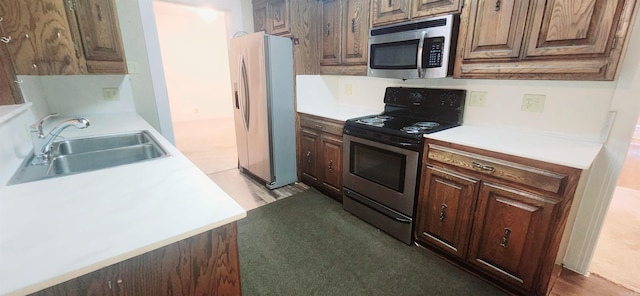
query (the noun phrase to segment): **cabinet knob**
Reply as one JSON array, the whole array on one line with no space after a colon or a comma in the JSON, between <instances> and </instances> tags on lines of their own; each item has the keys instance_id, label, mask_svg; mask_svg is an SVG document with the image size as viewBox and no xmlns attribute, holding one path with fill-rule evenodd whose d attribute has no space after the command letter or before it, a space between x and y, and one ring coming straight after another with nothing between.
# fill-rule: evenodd
<instances>
[{"instance_id":1,"label":"cabinet knob","mask_svg":"<svg viewBox=\"0 0 640 296\"><path fill-rule=\"evenodd\" d=\"M331 173L333 173L333 160L330 160L328 166L328 171Z\"/></svg>"},{"instance_id":2,"label":"cabinet knob","mask_svg":"<svg viewBox=\"0 0 640 296\"><path fill-rule=\"evenodd\" d=\"M310 164L311 162L311 156L310 158L311 154L311 151L308 151L306 154L307 163Z\"/></svg>"}]
</instances>

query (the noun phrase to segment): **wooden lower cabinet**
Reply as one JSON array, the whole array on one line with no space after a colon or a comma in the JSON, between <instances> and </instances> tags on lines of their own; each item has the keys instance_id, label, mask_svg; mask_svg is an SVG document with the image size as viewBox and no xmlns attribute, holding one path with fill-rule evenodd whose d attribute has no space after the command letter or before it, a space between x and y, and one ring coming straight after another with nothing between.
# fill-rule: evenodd
<instances>
[{"instance_id":1,"label":"wooden lower cabinet","mask_svg":"<svg viewBox=\"0 0 640 296\"><path fill-rule=\"evenodd\" d=\"M241 295L241 288L239 268L239 257L237 239L237 226L236 221L228 224L112 265L32 294L40 296L49 295L72 296L79 295L134 295L138 296L185 295Z\"/></svg>"},{"instance_id":2,"label":"wooden lower cabinet","mask_svg":"<svg viewBox=\"0 0 640 296\"><path fill-rule=\"evenodd\" d=\"M431 248L472 272L479 274L511 292L526 295L547 295L560 270L555 263L565 255L559 254L560 246L569 211L582 170L440 141L428 139L425 144L421 182L418 200L414 237L418 244Z\"/></svg>"},{"instance_id":3,"label":"wooden lower cabinet","mask_svg":"<svg viewBox=\"0 0 640 296\"><path fill-rule=\"evenodd\" d=\"M300 145L298 161L300 179L308 185L316 188L337 200L342 201L342 134L343 122L311 115L300 113L300 122L299 141Z\"/></svg>"}]
</instances>

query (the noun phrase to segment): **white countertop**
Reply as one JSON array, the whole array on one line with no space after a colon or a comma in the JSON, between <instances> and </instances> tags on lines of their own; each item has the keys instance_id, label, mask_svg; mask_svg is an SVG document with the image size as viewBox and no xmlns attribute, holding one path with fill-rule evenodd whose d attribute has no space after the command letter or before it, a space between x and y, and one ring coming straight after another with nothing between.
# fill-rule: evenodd
<instances>
[{"instance_id":1,"label":"white countertop","mask_svg":"<svg viewBox=\"0 0 640 296\"><path fill-rule=\"evenodd\" d=\"M148 129L171 156L163 158L57 178L9 186L5 186L7 180L1 180L0 191L0 295L21 295L31 293L121 261L215 228L245 217L247 213L242 208L155 130L136 114L108 115L86 115L91 121L91 127L81 130L68 128L61 134L67 138L78 136L105 134ZM2 176L12 176L5 170L15 171L17 167L2 167Z\"/></svg>"},{"instance_id":2,"label":"white countertop","mask_svg":"<svg viewBox=\"0 0 640 296\"><path fill-rule=\"evenodd\" d=\"M540 134L531 133L505 128L469 125L461 126L430 134L424 137L478 148L562 165L580 169L588 169L602 148L602 143L588 142Z\"/></svg>"}]
</instances>

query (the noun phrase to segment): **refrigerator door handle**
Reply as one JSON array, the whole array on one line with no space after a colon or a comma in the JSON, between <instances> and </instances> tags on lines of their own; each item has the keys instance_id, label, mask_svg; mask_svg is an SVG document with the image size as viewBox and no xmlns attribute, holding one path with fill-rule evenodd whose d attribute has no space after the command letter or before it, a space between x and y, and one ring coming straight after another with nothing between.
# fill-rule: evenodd
<instances>
[{"instance_id":1,"label":"refrigerator door handle","mask_svg":"<svg viewBox=\"0 0 640 296\"><path fill-rule=\"evenodd\" d=\"M236 109L239 109L239 99L238 88L238 84L236 83L234 83L234 97L235 101L234 105Z\"/></svg>"},{"instance_id":2,"label":"refrigerator door handle","mask_svg":"<svg viewBox=\"0 0 640 296\"><path fill-rule=\"evenodd\" d=\"M243 56L241 59L241 72L240 70L241 77L240 82L241 80L241 89L243 93L241 105L241 111L243 115L243 119L245 126L247 130L249 129L250 107L248 77L245 60Z\"/></svg>"}]
</instances>

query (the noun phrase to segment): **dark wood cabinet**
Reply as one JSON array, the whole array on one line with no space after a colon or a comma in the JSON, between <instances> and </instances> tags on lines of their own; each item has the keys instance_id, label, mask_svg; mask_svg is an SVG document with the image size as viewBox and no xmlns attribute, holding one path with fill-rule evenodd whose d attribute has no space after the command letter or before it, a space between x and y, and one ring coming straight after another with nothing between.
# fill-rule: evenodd
<instances>
[{"instance_id":1,"label":"dark wood cabinet","mask_svg":"<svg viewBox=\"0 0 640 296\"><path fill-rule=\"evenodd\" d=\"M590 80L614 80L625 43L636 0L610 1L591 0L587 1L569 0L503 1L469 0L462 11L454 77L459 78L537 79Z\"/></svg>"},{"instance_id":2,"label":"dark wood cabinet","mask_svg":"<svg viewBox=\"0 0 640 296\"><path fill-rule=\"evenodd\" d=\"M342 134L343 122L321 117L299 113L300 123L299 141L300 145L298 160L299 174L301 180L311 186L316 188L337 200L342 201Z\"/></svg>"},{"instance_id":3,"label":"dark wood cabinet","mask_svg":"<svg viewBox=\"0 0 640 296\"><path fill-rule=\"evenodd\" d=\"M228 224L109 266L40 291L30 295L44 296L107 295L241 295L241 290L239 268L239 257L237 239L237 226L236 221Z\"/></svg>"},{"instance_id":4,"label":"dark wood cabinet","mask_svg":"<svg viewBox=\"0 0 640 296\"><path fill-rule=\"evenodd\" d=\"M472 222L472 217L475 206L477 192L480 180L461 175L444 169L425 166L422 172L423 177L418 202L418 212L415 230L416 239L427 242L459 258L464 258L466 254Z\"/></svg>"},{"instance_id":5,"label":"dark wood cabinet","mask_svg":"<svg viewBox=\"0 0 640 296\"><path fill-rule=\"evenodd\" d=\"M373 0L372 9L372 25L373 27L393 24L423 18L446 14L451 14L460 12L462 7L462 0Z\"/></svg>"},{"instance_id":6,"label":"dark wood cabinet","mask_svg":"<svg viewBox=\"0 0 640 296\"><path fill-rule=\"evenodd\" d=\"M5 43L0 43L0 105L10 105L23 103L23 98L22 93L18 85L14 64L10 57L8 49ZM6 36L2 30L2 26L0 26L0 36Z\"/></svg>"},{"instance_id":7,"label":"dark wood cabinet","mask_svg":"<svg viewBox=\"0 0 640 296\"><path fill-rule=\"evenodd\" d=\"M126 64L115 4L115 0L78 0L62 1L47 0L43 1L4 1L0 3L4 19L2 24L6 34L12 38L7 45L17 73L21 75L49 75L123 73L127 72Z\"/></svg>"},{"instance_id":8,"label":"dark wood cabinet","mask_svg":"<svg viewBox=\"0 0 640 296\"><path fill-rule=\"evenodd\" d=\"M546 295L558 274L557 258L565 254L559 254L561 242L569 211L582 171L578 169L435 140L427 139L423 155L423 170L417 209L417 220L414 235L418 243L434 248L470 270L502 284L509 290L528 295Z\"/></svg>"},{"instance_id":9,"label":"dark wood cabinet","mask_svg":"<svg viewBox=\"0 0 640 296\"><path fill-rule=\"evenodd\" d=\"M324 0L319 2L321 14L319 27L320 53L320 70L321 74L361 75L366 75L369 20L370 0Z\"/></svg>"},{"instance_id":10,"label":"dark wood cabinet","mask_svg":"<svg viewBox=\"0 0 640 296\"><path fill-rule=\"evenodd\" d=\"M253 0L254 29L256 31L264 31L268 34L277 35L287 35L291 34L291 20L289 11L290 7L289 0Z\"/></svg>"}]
</instances>

